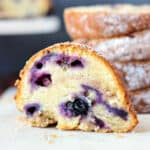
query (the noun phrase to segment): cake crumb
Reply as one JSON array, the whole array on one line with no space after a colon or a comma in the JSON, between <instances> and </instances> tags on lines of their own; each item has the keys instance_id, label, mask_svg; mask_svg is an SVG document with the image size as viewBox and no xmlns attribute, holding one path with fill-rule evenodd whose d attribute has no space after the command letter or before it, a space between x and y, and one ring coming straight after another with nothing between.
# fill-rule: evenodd
<instances>
[{"instance_id":1,"label":"cake crumb","mask_svg":"<svg viewBox=\"0 0 150 150\"><path fill-rule=\"evenodd\" d=\"M49 143L47 144L53 144L53 141L51 140L47 142Z\"/></svg>"},{"instance_id":2,"label":"cake crumb","mask_svg":"<svg viewBox=\"0 0 150 150\"><path fill-rule=\"evenodd\" d=\"M51 137L55 139L56 138L59 136L55 134L52 134Z\"/></svg>"},{"instance_id":3,"label":"cake crumb","mask_svg":"<svg viewBox=\"0 0 150 150\"><path fill-rule=\"evenodd\" d=\"M115 136L118 138L122 138L125 137L121 134L116 133Z\"/></svg>"},{"instance_id":4,"label":"cake crumb","mask_svg":"<svg viewBox=\"0 0 150 150\"><path fill-rule=\"evenodd\" d=\"M16 122L17 126L21 127L25 127L30 125L28 124L27 123L27 119L26 118L22 116L18 116L17 118L16 116Z\"/></svg>"},{"instance_id":5,"label":"cake crumb","mask_svg":"<svg viewBox=\"0 0 150 150\"><path fill-rule=\"evenodd\" d=\"M16 120L21 121L26 121L26 118L22 116L18 116L17 115Z\"/></svg>"},{"instance_id":6,"label":"cake crumb","mask_svg":"<svg viewBox=\"0 0 150 150\"><path fill-rule=\"evenodd\" d=\"M12 104L12 100L8 99L4 101L8 102L6 103L8 104Z\"/></svg>"},{"instance_id":7,"label":"cake crumb","mask_svg":"<svg viewBox=\"0 0 150 150\"><path fill-rule=\"evenodd\" d=\"M45 134L44 137L48 143L49 144L51 144L55 142L55 140L58 136L59 135L52 133L54 134L49 135Z\"/></svg>"},{"instance_id":8,"label":"cake crumb","mask_svg":"<svg viewBox=\"0 0 150 150\"><path fill-rule=\"evenodd\" d=\"M73 136L73 134L69 134L68 136Z\"/></svg>"}]
</instances>

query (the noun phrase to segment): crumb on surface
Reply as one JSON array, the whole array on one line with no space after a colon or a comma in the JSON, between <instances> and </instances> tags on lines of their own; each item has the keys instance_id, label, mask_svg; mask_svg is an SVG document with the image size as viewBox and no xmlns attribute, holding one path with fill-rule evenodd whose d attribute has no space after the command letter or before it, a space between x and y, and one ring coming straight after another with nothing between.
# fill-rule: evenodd
<instances>
[{"instance_id":1,"label":"crumb on surface","mask_svg":"<svg viewBox=\"0 0 150 150\"><path fill-rule=\"evenodd\" d=\"M119 133L116 133L114 134L116 138L124 138L124 135Z\"/></svg>"},{"instance_id":2,"label":"crumb on surface","mask_svg":"<svg viewBox=\"0 0 150 150\"><path fill-rule=\"evenodd\" d=\"M8 102L6 103L8 104L12 104L13 101L9 99L8 99L4 101Z\"/></svg>"},{"instance_id":3,"label":"crumb on surface","mask_svg":"<svg viewBox=\"0 0 150 150\"><path fill-rule=\"evenodd\" d=\"M57 138L59 136L56 134L51 134L52 139L53 138Z\"/></svg>"},{"instance_id":4,"label":"crumb on surface","mask_svg":"<svg viewBox=\"0 0 150 150\"><path fill-rule=\"evenodd\" d=\"M49 143L47 144L51 144L55 142L54 140L58 137L58 135L54 133L53 133L50 135L45 134L44 136L45 140Z\"/></svg>"},{"instance_id":5,"label":"crumb on surface","mask_svg":"<svg viewBox=\"0 0 150 150\"><path fill-rule=\"evenodd\" d=\"M27 125L26 123L25 125L26 119L26 118L22 116L17 116L16 119L16 123L17 127L22 128L26 127Z\"/></svg>"},{"instance_id":6,"label":"crumb on surface","mask_svg":"<svg viewBox=\"0 0 150 150\"><path fill-rule=\"evenodd\" d=\"M73 134L69 134L68 136L73 136Z\"/></svg>"},{"instance_id":7,"label":"crumb on surface","mask_svg":"<svg viewBox=\"0 0 150 150\"><path fill-rule=\"evenodd\" d=\"M53 144L54 141L50 140L49 142L48 140L48 144Z\"/></svg>"},{"instance_id":8,"label":"crumb on surface","mask_svg":"<svg viewBox=\"0 0 150 150\"><path fill-rule=\"evenodd\" d=\"M16 120L21 121L26 121L26 118L22 116L18 116L17 115Z\"/></svg>"}]
</instances>

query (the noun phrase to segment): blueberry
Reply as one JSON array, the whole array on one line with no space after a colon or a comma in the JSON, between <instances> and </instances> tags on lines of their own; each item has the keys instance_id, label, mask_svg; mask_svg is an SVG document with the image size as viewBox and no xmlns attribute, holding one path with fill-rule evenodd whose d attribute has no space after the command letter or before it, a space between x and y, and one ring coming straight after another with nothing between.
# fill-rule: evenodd
<instances>
[{"instance_id":1,"label":"blueberry","mask_svg":"<svg viewBox=\"0 0 150 150\"><path fill-rule=\"evenodd\" d=\"M37 70L38 69L41 69L43 66L44 65L40 62L39 61L36 65Z\"/></svg>"},{"instance_id":2,"label":"blueberry","mask_svg":"<svg viewBox=\"0 0 150 150\"><path fill-rule=\"evenodd\" d=\"M124 110L120 108L114 107L110 105L105 101L104 102L103 95L98 89L97 91L97 89L87 85L85 85L83 83L82 87L83 87L85 91L83 92L88 91L90 90L95 92L97 96L96 100L92 102L92 106L95 105L97 104L95 103L97 103L106 107L110 113L114 114L114 115L118 116L124 120L127 120L128 112L127 112Z\"/></svg>"},{"instance_id":3,"label":"blueberry","mask_svg":"<svg viewBox=\"0 0 150 150\"><path fill-rule=\"evenodd\" d=\"M63 63L63 61L61 60L57 60L56 63L61 66Z\"/></svg>"},{"instance_id":4,"label":"blueberry","mask_svg":"<svg viewBox=\"0 0 150 150\"><path fill-rule=\"evenodd\" d=\"M35 81L36 85L45 87L50 86L48 85L52 82L51 78L51 75L49 74L43 74L39 76Z\"/></svg>"},{"instance_id":5,"label":"blueberry","mask_svg":"<svg viewBox=\"0 0 150 150\"><path fill-rule=\"evenodd\" d=\"M62 67L66 66L66 67L70 68L68 67L74 67L72 68L76 67L80 67L83 68L84 67L83 63L83 59L81 62L81 59L78 57L74 56L70 56L62 54L60 55L58 55L55 61L56 64Z\"/></svg>"},{"instance_id":6,"label":"blueberry","mask_svg":"<svg viewBox=\"0 0 150 150\"><path fill-rule=\"evenodd\" d=\"M74 115L73 110L73 106L72 108L73 103L71 101L67 101L69 102L63 103L60 105L60 112L65 116L69 117L73 117Z\"/></svg>"},{"instance_id":7,"label":"blueberry","mask_svg":"<svg viewBox=\"0 0 150 150\"><path fill-rule=\"evenodd\" d=\"M90 92L91 91L95 93L97 97L94 102L95 104L95 102L102 103L103 101L103 94L97 89L88 85L82 84L82 86L84 90L84 92Z\"/></svg>"},{"instance_id":8,"label":"blueberry","mask_svg":"<svg viewBox=\"0 0 150 150\"><path fill-rule=\"evenodd\" d=\"M66 108L69 110L73 111L73 102L69 101L66 103Z\"/></svg>"},{"instance_id":9,"label":"blueberry","mask_svg":"<svg viewBox=\"0 0 150 150\"><path fill-rule=\"evenodd\" d=\"M69 57L64 55L60 55L56 61L56 65L57 64L62 67L64 66L68 66L69 62L70 57L69 59Z\"/></svg>"},{"instance_id":10,"label":"blueberry","mask_svg":"<svg viewBox=\"0 0 150 150\"><path fill-rule=\"evenodd\" d=\"M87 115L87 114L89 107L87 102L82 98L75 98L73 102L72 101L68 101L64 103L63 102L60 106L60 111L64 116L71 117L75 117L80 115L83 116Z\"/></svg>"},{"instance_id":11,"label":"blueberry","mask_svg":"<svg viewBox=\"0 0 150 150\"><path fill-rule=\"evenodd\" d=\"M72 61L70 65L72 66L70 67L83 67L83 65L81 61L77 59L73 61Z\"/></svg>"},{"instance_id":12,"label":"blueberry","mask_svg":"<svg viewBox=\"0 0 150 150\"><path fill-rule=\"evenodd\" d=\"M105 126L104 120L103 122L101 119L100 119L96 117L94 117L94 120L95 124L101 128L104 128Z\"/></svg>"},{"instance_id":13,"label":"blueberry","mask_svg":"<svg viewBox=\"0 0 150 150\"><path fill-rule=\"evenodd\" d=\"M40 105L37 103L30 103L32 104L28 104L24 106L24 110L27 116L30 117L31 117L40 110Z\"/></svg>"},{"instance_id":14,"label":"blueberry","mask_svg":"<svg viewBox=\"0 0 150 150\"><path fill-rule=\"evenodd\" d=\"M111 107L110 109L109 107L109 112L110 112L116 115L125 120L127 119L128 113L124 110L119 108Z\"/></svg>"},{"instance_id":15,"label":"blueberry","mask_svg":"<svg viewBox=\"0 0 150 150\"><path fill-rule=\"evenodd\" d=\"M76 98L73 103L73 110L76 116L77 115L87 115L87 113L89 108L88 103L84 100L80 98Z\"/></svg>"}]
</instances>

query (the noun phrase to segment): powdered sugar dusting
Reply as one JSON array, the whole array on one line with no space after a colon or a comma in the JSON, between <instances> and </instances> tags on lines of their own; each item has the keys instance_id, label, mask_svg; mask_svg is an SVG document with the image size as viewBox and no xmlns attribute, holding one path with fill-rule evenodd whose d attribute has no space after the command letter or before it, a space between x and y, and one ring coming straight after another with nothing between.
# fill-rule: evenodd
<instances>
[{"instance_id":1,"label":"powdered sugar dusting","mask_svg":"<svg viewBox=\"0 0 150 150\"><path fill-rule=\"evenodd\" d=\"M124 18L128 16L117 15L115 14L110 15L112 14L110 14L106 16L103 18L103 22L101 19L101 16L98 16L96 20L96 23L103 28L103 36L105 37L106 34L109 37L113 37L111 36L121 34L127 31L128 29L129 31L129 27L128 25L125 21L126 18ZM133 16L132 16L127 19L131 20L132 17L133 19Z\"/></svg>"},{"instance_id":2,"label":"powdered sugar dusting","mask_svg":"<svg viewBox=\"0 0 150 150\"><path fill-rule=\"evenodd\" d=\"M99 54L100 54L110 61L123 61L136 60L149 59L150 57L150 42L149 44L150 38L150 30L146 30L146 31L141 32L127 36L119 38L116 38L104 40L86 40L88 41L77 40L77 42L89 45L90 46Z\"/></svg>"},{"instance_id":3,"label":"powdered sugar dusting","mask_svg":"<svg viewBox=\"0 0 150 150\"><path fill-rule=\"evenodd\" d=\"M150 29L150 25L149 22L150 20L149 9L145 9L144 7L128 7L123 5L118 7L117 5L115 6L111 6L103 7L105 6L99 7L83 7L68 9L65 12L65 25L66 23L67 30L71 37L75 39L82 38L86 38L90 39L95 38L107 38L125 35L139 31L147 29Z\"/></svg>"},{"instance_id":4,"label":"powdered sugar dusting","mask_svg":"<svg viewBox=\"0 0 150 150\"><path fill-rule=\"evenodd\" d=\"M142 88L147 87L149 87L150 85L150 62L144 63L135 63L137 62L129 63L121 63L117 62L119 63L114 63L115 67L122 72L123 72L124 76L125 76L124 78L128 88L128 90L133 90Z\"/></svg>"}]
</instances>

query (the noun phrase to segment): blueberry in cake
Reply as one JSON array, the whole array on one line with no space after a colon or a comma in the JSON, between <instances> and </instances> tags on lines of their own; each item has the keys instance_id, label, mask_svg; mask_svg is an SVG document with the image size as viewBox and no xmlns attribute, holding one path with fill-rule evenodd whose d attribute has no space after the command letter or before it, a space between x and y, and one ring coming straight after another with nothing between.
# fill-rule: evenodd
<instances>
[{"instance_id":1,"label":"blueberry in cake","mask_svg":"<svg viewBox=\"0 0 150 150\"><path fill-rule=\"evenodd\" d=\"M18 109L24 113L28 122L33 126L38 127L46 127L51 124L57 124L57 129L74 130L94 131L101 132L127 132L132 130L136 125L138 123L136 115L130 103L127 95L117 75L109 63L102 57L98 55L85 46L71 43L61 43L49 47L37 53L29 59L20 74L20 78L15 82L18 89L15 98Z\"/></svg>"}]
</instances>

